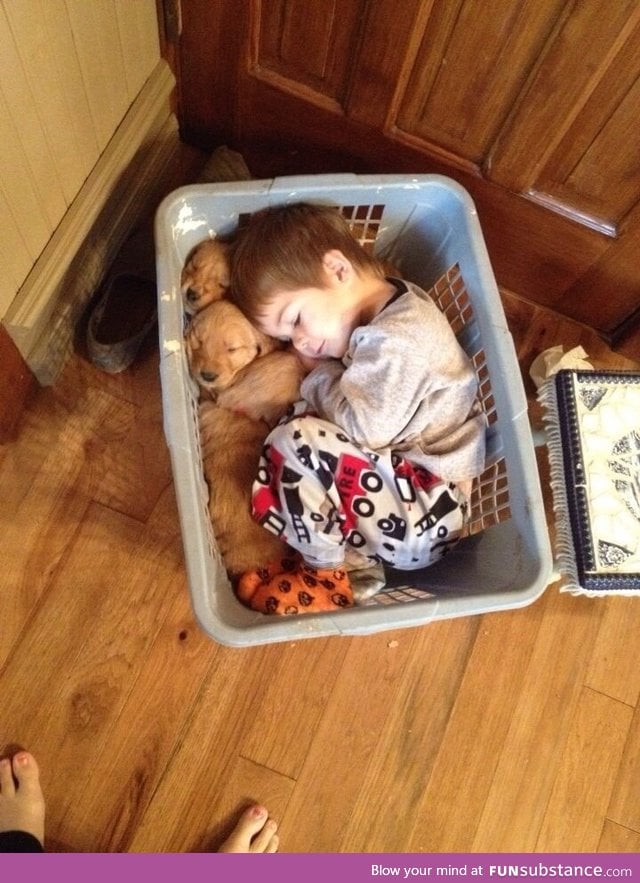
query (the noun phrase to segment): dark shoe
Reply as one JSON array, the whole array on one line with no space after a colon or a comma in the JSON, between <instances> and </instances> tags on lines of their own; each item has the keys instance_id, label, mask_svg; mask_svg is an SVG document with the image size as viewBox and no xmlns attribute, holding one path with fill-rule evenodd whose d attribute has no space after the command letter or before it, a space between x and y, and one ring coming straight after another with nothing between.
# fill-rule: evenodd
<instances>
[{"instance_id":1,"label":"dark shoe","mask_svg":"<svg viewBox=\"0 0 640 883\"><path fill-rule=\"evenodd\" d=\"M109 373L120 373L132 364L146 336L157 322L157 299L155 282L130 273L123 273L112 277L108 280L103 294L90 316L87 332L87 348L89 357L93 364Z\"/></svg>"}]
</instances>

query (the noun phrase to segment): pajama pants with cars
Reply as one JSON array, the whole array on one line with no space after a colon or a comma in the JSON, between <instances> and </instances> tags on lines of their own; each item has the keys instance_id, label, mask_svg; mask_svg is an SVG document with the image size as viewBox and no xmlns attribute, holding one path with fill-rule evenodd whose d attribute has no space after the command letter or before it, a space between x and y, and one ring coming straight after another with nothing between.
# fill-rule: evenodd
<instances>
[{"instance_id":1,"label":"pajama pants with cars","mask_svg":"<svg viewBox=\"0 0 640 883\"><path fill-rule=\"evenodd\" d=\"M255 520L299 552L307 563L319 568L330 568L344 564L347 548L370 562L408 570L424 567L440 559L459 539L466 519L468 504L465 494L454 484L442 480L393 450L374 451L354 442L335 425L312 414L287 418L272 430L265 445L253 487L252 506Z\"/></svg>"}]
</instances>

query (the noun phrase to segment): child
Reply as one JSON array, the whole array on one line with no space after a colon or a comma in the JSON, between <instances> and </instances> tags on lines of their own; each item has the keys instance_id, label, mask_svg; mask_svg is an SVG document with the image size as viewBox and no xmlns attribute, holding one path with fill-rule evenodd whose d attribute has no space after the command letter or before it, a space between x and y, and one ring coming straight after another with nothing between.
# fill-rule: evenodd
<instances>
[{"instance_id":1,"label":"child","mask_svg":"<svg viewBox=\"0 0 640 883\"><path fill-rule=\"evenodd\" d=\"M297 550L300 556L243 574L237 592L246 605L266 613L304 613L350 606L354 600L344 560L356 551L360 560L405 569L421 568L439 559L459 539L467 511L470 482L484 467L485 419L476 401L477 385L473 369L441 311L415 284L384 276L378 262L359 245L337 208L300 203L278 207L255 217L239 239L233 262L231 292L236 303L263 332L290 342L312 369L301 385L304 401L268 435L254 487L252 512L257 521Z\"/></svg>"}]
</instances>

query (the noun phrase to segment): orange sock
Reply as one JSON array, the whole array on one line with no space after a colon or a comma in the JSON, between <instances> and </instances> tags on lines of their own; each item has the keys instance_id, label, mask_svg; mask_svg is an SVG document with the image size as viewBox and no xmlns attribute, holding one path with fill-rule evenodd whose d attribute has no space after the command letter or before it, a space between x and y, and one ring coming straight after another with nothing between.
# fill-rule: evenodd
<instances>
[{"instance_id":1,"label":"orange sock","mask_svg":"<svg viewBox=\"0 0 640 883\"><path fill-rule=\"evenodd\" d=\"M248 606L266 614L297 614L333 611L353 605L353 596L346 570L342 566L335 568L315 568L305 563L302 557L281 559L258 569L246 572L239 580L237 591L239 599Z\"/></svg>"}]
</instances>

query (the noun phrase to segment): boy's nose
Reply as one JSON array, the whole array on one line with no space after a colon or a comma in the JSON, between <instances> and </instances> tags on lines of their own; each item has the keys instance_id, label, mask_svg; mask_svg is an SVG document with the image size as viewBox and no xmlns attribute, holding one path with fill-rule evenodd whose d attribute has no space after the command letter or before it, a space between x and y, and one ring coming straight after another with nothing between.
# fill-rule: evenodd
<instances>
[{"instance_id":1,"label":"boy's nose","mask_svg":"<svg viewBox=\"0 0 640 883\"><path fill-rule=\"evenodd\" d=\"M291 339L294 347L298 349L302 349L308 345L308 339L307 335L294 329L292 335Z\"/></svg>"},{"instance_id":2,"label":"boy's nose","mask_svg":"<svg viewBox=\"0 0 640 883\"><path fill-rule=\"evenodd\" d=\"M309 339L305 339L302 341L294 342L294 346L303 356L307 356L314 357L317 349Z\"/></svg>"}]
</instances>

